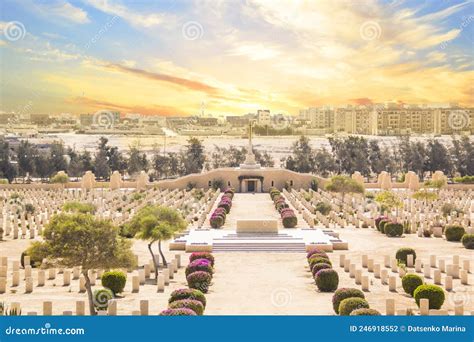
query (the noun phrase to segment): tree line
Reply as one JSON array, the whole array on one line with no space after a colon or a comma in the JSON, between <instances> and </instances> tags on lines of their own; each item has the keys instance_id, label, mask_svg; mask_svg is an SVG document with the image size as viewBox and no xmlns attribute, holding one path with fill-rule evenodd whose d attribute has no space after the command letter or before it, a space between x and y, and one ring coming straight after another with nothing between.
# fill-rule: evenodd
<instances>
[{"instance_id":1,"label":"tree line","mask_svg":"<svg viewBox=\"0 0 474 342\"><path fill-rule=\"evenodd\" d=\"M14 150L5 139L0 139L0 178L7 179L10 183L19 176L24 180L28 177L39 178L43 180L49 179L59 171L66 171L69 177L75 178L80 177L87 171L92 170L97 178L103 180L108 180L112 172L115 171L132 176L143 170L147 172L152 180L176 177L220 167L234 167L244 162L248 150L244 147L240 148L233 146L227 148L216 146L214 151L208 159L202 142L196 138L190 138L182 150L178 152L161 153L156 150L150 158L143 152L139 143L132 144L127 152L122 152L115 146L111 146L107 138L101 137L98 142L95 154L88 151L77 151L58 142L53 142L47 151L41 151L39 147L23 139ZM264 166L273 166L273 160L267 152L261 152L254 150L256 160Z\"/></svg>"},{"instance_id":2,"label":"tree line","mask_svg":"<svg viewBox=\"0 0 474 342\"><path fill-rule=\"evenodd\" d=\"M400 137L397 142L391 146L381 146L378 140L368 140L364 137L350 136L341 138L333 137L329 138L329 148L324 147L315 149L311 146L308 137L301 136L292 146L290 155L281 160L285 168L298 172L315 173L326 177L336 174L352 174L358 170L363 176L370 177L385 171L394 174L402 175L409 171L413 171L422 179L426 175L438 170L442 171L449 176L453 176L457 174L461 176L474 175L474 142L466 136L460 138L452 137L451 147L446 146L436 139L432 139L425 142L412 140L408 137Z\"/></svg>"},{"instance_id":3,"label":"tree line","mask_svg":"<svg viewBox=\"0 0 474 342\"><path fill-rule=\"evenodd\" d=\"M221 167L236 167L244 162L248 148L232 146L227 147L215 146L212 152L207 153L201 141L196 138L190 138L180 152L161 153L157 150L149 157L143 152L139 143L132 144L126 152L121 151L115 146L111 146L107 138L101 137L98 142L96 151L92 153L88 151L77 151L58 142L52 144L47 151L40 151L39 147L26 140L22 141L14 151L5 139L0 139L0 177L12 181L18 177L24 179L28 176L43 179L49 179L59 171L66 171L70 177L81 177L87 170L92 170L98 179L108 180L113 171L132 176L143 170L147 172L152 180L177 177ZM467 137L453 138L449 147L434 139L425 142L412 140L408 137L400 137L396 144L389 146L381 145L377 139L369 140L363 137L355 136L329 138L329 147L313 148L308 137L302 135L292 146L289 155L281 160L283 167L297 172L318 174L324 177L337 174L352 174L356 171L367 177L376 175L383 171L401 175L412 170L422 178L428 173L440 170L449 176L460 175L474 175L474 142ZM263 167L274 167L274 160L267 151L254 150L255 158Z\"/></svg>"}]
</instances>

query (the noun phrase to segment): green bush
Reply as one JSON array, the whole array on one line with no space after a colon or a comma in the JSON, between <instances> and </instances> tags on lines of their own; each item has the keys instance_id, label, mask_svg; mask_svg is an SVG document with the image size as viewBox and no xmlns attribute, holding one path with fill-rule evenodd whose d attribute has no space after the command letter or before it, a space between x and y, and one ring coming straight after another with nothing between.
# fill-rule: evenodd
<instances>
[{"instance_id":1,"label":"green bush","mask_svg":"<svg viewBox=\"0 0 474 342\"><path fill-rule=\"evenodd\" d=\"M62 210L66 212L81 213L87 214L85 213L95 214L96 210L96 206L94 204L90 203L83 203L75 201L70 201L72 202L67 202L62 206Z\"/></svg>"},{"instance_id":2,"label":"green bush","mask_svg":"<svg viewBox=\"0 0 474 342\"><path fill-rule=\"evenodd\" d=\"M175 301L186 299L199 300L205 308L206 305L206 300L205 296L200 290L196 289L189 289L185 288L183 289L179 289L172 292L169 299L169 304L170 304Z\"/></svg>"},{"instance_id":3,"label":"green bush","mask_svg":"<svg viewBox=\"0 0 474 342\"><path fill-rule=\"evenodd\" d=\"M317 263L319 264L315 264L311 270L314 278L316 274L316 273L321 270L324 269L329 269L333 267L329 264L325 263Z\"/></svg>"},{"instance_id":4,"label":"green bush","mask_svg":"<svg viewBox=\"0 0 474 342\"><path fill-rule=\"evenodd\" d=\"M474 234L464 234L462 237L461 241L463 245L466 249L474 249Z\"/></svg>"},{"instance_id":5,"label":"green bush","mask_svg":"<svg viewBox=\"0 0 474 342\"><path fill-rule=\"evenodd\" d=\"M339 314L339 308L340 304L344 299L351 298L360 298L365 299L365 295L364 294L361 290L354 288L341 288L337 290L336 291L332 298L333 308L336 314Z\"/></svg>"},{"instance_id":6,"label":"green bush","mask_svg":"<svg viewBox=\"0 0 474 342\"><path fill-rule=\"evenodd\" d=\"M310 257L314 255L318 255L322 257L328 258L328 257L327 253L322 250L316 248L312 250L307 253L307 259L309 260Z\"/></svg>"},{"instance_id":7,"label":"green bush","mask_svg":"<svg viewBox=\"0 0 474 342\"><path fill-rule=\"evenodd\" d=\"M109 300L114 298L113 292L110 289L106 288L101 288L103 289L98 289L93 292L93 303L97 310L104 310L108 308L108 302Z\"/></svg>"},{"instance_id":8,"label":"green bush","mask_svg":"<svg viewBox=\"0 0 474 342\"><path fill-rule=\"evenodd\" d=\"M55 183L64 184L68 182L69 180L67 174L61 174L59 173L57 174L51 178L51 183Z\"/></svg>"},{"instance_id":9,"label":"green bush","mask_svg":"<svg viewBox=\"0 0 474 342\"><path fill-rule=\"evenodd\" d=\"M462 226L450 225L452 226L447 226L445 229L445 236L447 241L461 241L462 236L465 234L465 230Z\"/></svg>"},{"instance_id":10,"label":"green bush","mask_svg":"<svg viewBox=\"0 0 474 342\"><path fill-rule=\"evenodd\" d=\"M423 284L423 279L419 276L415 274L406 274L402 279L402 286L405 292L411 296L413 296L415 289L419 286Z\"/></svg>"},{"instance_id":11,"label":"green bush","mask_svg":"<svg viewBox=\"0 0 474 342\"><path fill-rule=\"evenodd\" d=\"M352 312L352 311L363 308L369 309L369 305L368 303L365 299L357 297L350 297L352 298L347 298L342 300L339 306L339 315L344 316L349 316Z\"/></svg>"},{"instance_id":12,"label":"green bush","mask_svg":"<svg viewBox=\"0 0 474 342\"><path fill-rule=\"evenodd\" d=\"M414 249L410 248L401 248L397 250L395 258L396 258L398 262L404 263L405 265L409 264L407 262L407 256L409 255L413 255L413 262L415 262L416 257L416 253Z\"/></svg>"},{"instance_id":13,"label":"green bush","mask_svg":"<svg viewBox=\"0 0 474 342\"><path fill-rule=\"evenodd\" d=\"M328 215L330 212L332 208L330 204L326 202L318 202L315 207L315 211L319 212L323 215Z\"/></svg>"},{"instance_id":14,"label":"green bush","mask_svg":"<svg viewBox=\"0 0 474 342\"><path fill-rule=\"evenodd\" d=\"M125 286L127 278L125 273L121 271L117 270L114 270L110 271L104 272L101 278L101 283L103 287L108 288L115 294L120 293L122 292Z\"/></svg>"},{"instance_id":15,"label":"green bush","mask_svg":"<svg viewBox=\"0 0 474 342\"><path fill-rule=\"evenodd\" d=\"M290 216L286 216L282 217L282 222L284 227L287 228L292 228L296 227L297 223L297 217L294 215L288 215Z\"/></svg>"},{"instance_id":16,"label":"green bush","mask_svg":"<svg viewBox=\"0 0 474 342\"><path fill-rule=\"evenodd\" d=\"M193 310L197 315L203 315L204 310L204 306L203 305L200 301L196 300L188 299L182 299L184 300L179 300L171 302L169 305L169 309L176 309L185 308Z\"/></svg>"},{"instance_id":17,"label":"green bush","mask_svg":"<svg viewBox=\"0 0 474 342\"><path fill-rule=\"evenodd\" d=\"M386 224L385 224L383 229L384 229L385 234L390 237L398 237L403 235L403 233L404 229L402 224L400 223L391 222Z\"/></svg>"},{"instance_id":18,"label":"green bush","mask_svg":"<svg viewBox=\"0 0 474 342\"><path fill-rule=\"evenodd\" d=\"M415 289L413 296L418 306L420 305L420 299L425 298L429 299L429 309L440 309L444 303L445 297L444 290L440 287L435 285L425 284L420 286Z\"/></svg>"},{"instance_id":19,"label":"green bush","mask_svg":"<svg viewBox=\"0 0 474 342\"><path fill-rule=\"evenodd\" d=\"M468 175L461 177L457 177L453 178L454 182L458 183L473 184L474 184L474 176L469 176Z\"/></svg>"},{"instance_id":20,"label":"green bush","mask_svg":"<svg viewBox=\"0 0 474 342\"><path fill-rule=\"evenodd\" d=\"M190 274L186 277L189 288L196 289L197 289L204 293L207 293L209 287L212 279L212 275L207 272L203 271L198 271Z\"/></svg>"},{"instance_id":21,"label":"green bush","mask_svg":"<svg viewBox=\"0 0 474 342\"><path fill-rule=\"evenodd\" d=\"M381 314L380 312L374 309L366 308L361 308L359 309L354 310L349 314L352 316L362 315L371 316L380 316Z\"/></svg>"},{"instance_id":22,"label":"green bush","mask_svg":"<svg viewBox=\"0 0 474 342\"><path fill-rule=\"evenodd\" d=\"M331 265L332 265L331 261L327 258L322 257L318 255L314 255L308 260L309 264L311 270L313 268L315 264L321 263L325 263Z\"/></svg>"},{"instance_id":23,"label":"green bush","mask_svg":"<svg viewBox=\"0 0 474 342\"><path fill-rule=\"evenodd\" d=\"M316 284L319 290L323 292L332 292L336 290L338 286L339 282L339 278L337 273L335 270L331 269L323 269L316 273L315 279L316 283Z\"/></svg>"},{"instance_id":24,"label":"green bush","mask_svg":"<svg viewBox=\"0 0 474 342\"><path fill-rule=\"evenodd\" d=\"M20 259L20 263L23 268L24 266L24 257L26 256L30 256L30 264L32 268L40 267L43 261L43 259L47 257L49 252L48 246L44 244L39 241L35 241L30 244L30 246L21 254Z\"/></svg>"},{"instance_id":25,"label":"green bush","mask_svg":"<svg viewBox=\"0 0 474 342\"><path fill-rule=\"evenodd\" d=\"M381 233L385 233L385 229L384 231L385 226L387 223L391 222L391 221L387 219L385 220L380 221L379 226L379 230Z\"/></svg>"}]
</instances>

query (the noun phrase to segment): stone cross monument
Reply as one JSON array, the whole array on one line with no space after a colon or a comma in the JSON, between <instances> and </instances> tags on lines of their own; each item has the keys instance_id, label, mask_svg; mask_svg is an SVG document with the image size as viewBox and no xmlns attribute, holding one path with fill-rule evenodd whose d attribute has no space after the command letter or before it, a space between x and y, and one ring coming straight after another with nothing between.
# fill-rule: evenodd
<instances>
[{"instance_id":1,"label":"stone cross monument","mask_svg":"<svg viewBox=\"0 0 474 342\"><path fill-rule=\"evenodd\" d=\"M251 119L249 122L249 135L248 150L246 156L246 158L243 164L240 164L240 168L245 169L257 169L261 167L260 164L256 163L255 156L253 152L252 137L252 132L253 122Z\"/></svg>"}]
</instances>

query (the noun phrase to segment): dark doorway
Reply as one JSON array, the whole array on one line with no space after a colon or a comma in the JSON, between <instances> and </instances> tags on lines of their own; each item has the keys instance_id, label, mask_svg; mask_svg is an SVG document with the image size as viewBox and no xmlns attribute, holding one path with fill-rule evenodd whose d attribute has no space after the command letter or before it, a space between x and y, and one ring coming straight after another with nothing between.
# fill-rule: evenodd
<instances>
[{"instance_id":1,"label":"dark doorway","mask_svg":"<svg viewBox=\"0 0 474 342\"><path fill-rule=\"evenodd\" d=\"M256 181L250 180L248 182L248 192L254 192L255 190L255 185Z\"/></svg>"}]
</instances>

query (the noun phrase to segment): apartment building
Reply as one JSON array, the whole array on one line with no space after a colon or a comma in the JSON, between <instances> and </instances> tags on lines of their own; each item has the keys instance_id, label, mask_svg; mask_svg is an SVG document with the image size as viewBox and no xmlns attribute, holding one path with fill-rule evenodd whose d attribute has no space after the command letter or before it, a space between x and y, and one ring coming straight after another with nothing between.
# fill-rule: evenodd
<instances>
[{"instance_id":1,"label":"apartment building","mask_svg":"<svg viewBox=\"0 0 474 342\"><path fill-rule=\"evenodd\" d=\"M474 109L454 107L450 108L434 108L410 106L396 108L394 104L387 106L350 106L339 108L311 108L300 110L299 119L309 121L311 128L316 128L321 133L344 132L350 134L383 135L428 134L442 134L465 133L474 134Z\"/></svg>"}]
</instances>

